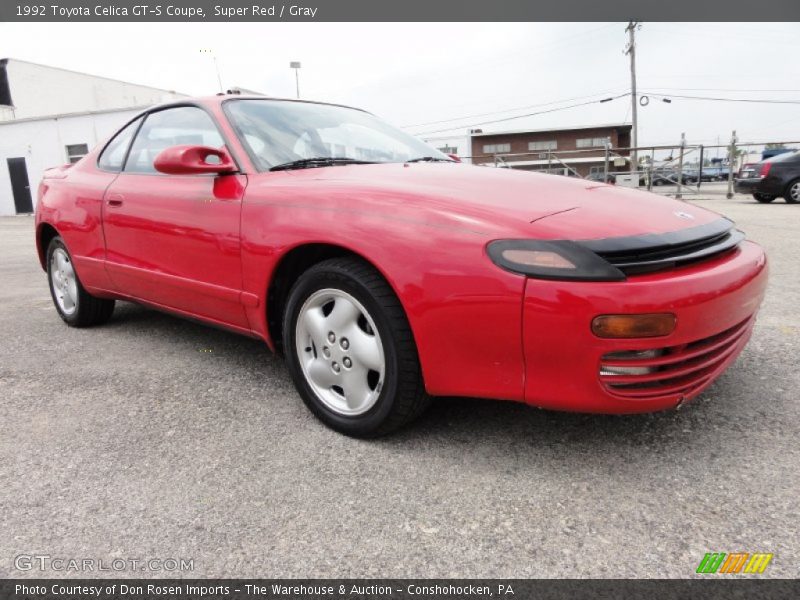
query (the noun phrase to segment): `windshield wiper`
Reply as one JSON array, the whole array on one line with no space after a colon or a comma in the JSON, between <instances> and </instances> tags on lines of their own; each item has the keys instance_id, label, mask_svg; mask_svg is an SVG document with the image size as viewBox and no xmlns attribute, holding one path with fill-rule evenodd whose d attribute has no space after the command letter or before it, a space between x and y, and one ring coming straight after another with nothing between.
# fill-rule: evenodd
<instances>
[{"instance_id":1,"label":"windshield wiper","mask_svg":"<svg viewBox=\"0 0 800 600\"><path fill-rule=\"evenodd\" d=\"M413 159L404 161L408 163L421 162L455 162L450 159L428 156L424 156L422 157L415 158Z\"/></svg>"},{"instance_id":2,"label":"windshield wiper","mask_svg":"<svg viewBox=\"0 0 800 600\"><path fill-rule=\"evenodd\" d=\"M376 164L372 161L365 161L351 158L319 157L301 159L277 165L270 168L269 171L275 171L297 169L321 167L328 166L354 164Z\"/></svg>"}]
</instances>

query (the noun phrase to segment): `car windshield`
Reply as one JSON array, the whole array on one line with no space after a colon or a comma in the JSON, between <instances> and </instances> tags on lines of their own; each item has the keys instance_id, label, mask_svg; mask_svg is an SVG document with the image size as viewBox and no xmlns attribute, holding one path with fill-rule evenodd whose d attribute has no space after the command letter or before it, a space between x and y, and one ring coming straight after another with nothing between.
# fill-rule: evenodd
<instances>
[{"instance_id":1,"label":"car windshield","mask_svg":"<svg viewBox=\"0 0 800 600\"><path fill-rule=\"evenodd\" d=\"M409 160L433 160L452 161L449 157L364 111L339 106L282 100L256 99L238 99L225 102L225 110L234 128L258 169L263 171L279 167L284 168L296 162L297 169L338 164L403 162Z\"/></svg>"}]
</instances>

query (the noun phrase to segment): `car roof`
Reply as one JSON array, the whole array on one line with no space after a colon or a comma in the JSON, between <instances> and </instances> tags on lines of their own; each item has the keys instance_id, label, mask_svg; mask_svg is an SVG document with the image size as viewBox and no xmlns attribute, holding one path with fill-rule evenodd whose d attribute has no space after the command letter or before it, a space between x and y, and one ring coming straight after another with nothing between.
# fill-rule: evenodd
<instances>
[{"instance_id":1,"label":"car roof","mask_svg":"<svg viewBox=\"0 0 800 600\"><path fill-rule=\"evenodd\" d=\"M197 104L209 107L223 104L228 101L235 100L263 100L321 105L326 106L333 106L351 109L363 112L369 112L360 108L342 104L310 100L276 97L252 94L226 93L220 93L210 96L204 96L190 97L174 100L156 105L150 108L147 112L164 109L173 106L183 106L193 104Z\"/></svg>"}]
</instances>

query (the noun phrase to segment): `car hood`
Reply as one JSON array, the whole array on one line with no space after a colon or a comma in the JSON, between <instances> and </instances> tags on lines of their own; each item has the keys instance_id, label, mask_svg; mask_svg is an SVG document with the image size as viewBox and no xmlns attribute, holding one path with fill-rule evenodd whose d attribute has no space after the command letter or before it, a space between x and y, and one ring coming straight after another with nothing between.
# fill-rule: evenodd
<instances>
[{"instance_id":1,"label":"car hood","mask_svg":"<svg viewBox=\"0 0 800 600\"><path fill-rule=\"evenodd\" d=\"M335 197L346 195L350 206L359 202L362 207L439 218L496 234L498 230L548 239L588 239L670 232L711 222L719 218L718 214L681 201L641 191L576 178L454 163L391 163L387 164L341 166L280 172L287 175L284 185L300 185L307 192L316 187Z\"/></svg>"}]
</instances>

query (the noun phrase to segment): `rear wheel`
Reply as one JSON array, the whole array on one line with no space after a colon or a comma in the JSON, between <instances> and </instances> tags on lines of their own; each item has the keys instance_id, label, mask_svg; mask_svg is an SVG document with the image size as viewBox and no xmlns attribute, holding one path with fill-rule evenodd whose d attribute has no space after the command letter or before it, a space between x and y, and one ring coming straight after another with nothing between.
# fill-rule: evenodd
<instances>
[{"instance_id":1,"label":"rear wheel","mask_svg":"<svg viewBox=\"0 0 800 600\"><path fill-rule=\"evenodd\" d=\"M787 203L796 203L800 202L800 178L792 182L788 185L785 193L784 198Z\"/></svg>"},{"instance_id":2,"label":"rear wheel","mask_svg":"<svg viewBox=\"0 0 800 600\"><path fill-rule=\"evenodd\" d=\"M50 242L47 252L47 268L50 291L54 304L59 315L68 325L76 327L85 327L106 323L113 313L115 301L93 297L85 291L74 268L72 258L61 237L57 236Z\"/></svg>"},{"instance_id":3,"label":"rear wheel","mask_svg":"<svg viewBox=\"0 0 800 600\"><path fill-rule=\"evenodd\" d=\"M375 269L359 259L337 258L321 262L303 273L290 292L284 316L283 339L288 367L302 399L313 413L328 426L344 434L360 437L374 437L388 433L411 421L427 407L430 398L425 394L418 356L412 333L403 309L391 288Z\"/></svg>"},{"instance_id":4,"label":"rear wheel","mask_svg":"<svg viewBox=\"0 0 800 600\"><path fill-rule=\"evenodd\" d=\"M753 193L753 195L754 199L760 203L768 203L772 202L775 198L775 196L772 196L759 193Z\"/></svg>"}]
</instances>

